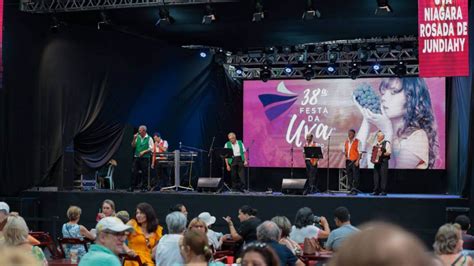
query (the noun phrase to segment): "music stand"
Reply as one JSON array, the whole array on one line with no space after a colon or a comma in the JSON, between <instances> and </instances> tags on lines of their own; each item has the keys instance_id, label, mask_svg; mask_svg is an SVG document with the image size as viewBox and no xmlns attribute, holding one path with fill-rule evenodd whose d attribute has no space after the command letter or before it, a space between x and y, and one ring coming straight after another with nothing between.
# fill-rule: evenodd
<instances>
[{"instance_id":1,"label":"music stand","mask_svg":"<svg viewBox=\"0 0 474 266\"><path fill-rule=\"evenodd\" d=\"M215 154L220 157L221 157L222 161L222 175L223 185L228 191L232 191L232 189L226 184L225 179L225 170L226 166L225 159L228 158L232 158L233 156L233 150L229 148L220 148L220 147L214 149L214 154Z\"/></svg>"},{"instance_id":2,"label":"music stand","mask_svg":"<svg viewBox=\"0 0 474 266\"><path fill-rule=\"evenodd\" d=\"M307 158L314 159L323 159L323 156L321 147L304 147L304 151L305 159ZM310 193L313 188L311 186L310 188Z\"/></svg>"}]
</instances>

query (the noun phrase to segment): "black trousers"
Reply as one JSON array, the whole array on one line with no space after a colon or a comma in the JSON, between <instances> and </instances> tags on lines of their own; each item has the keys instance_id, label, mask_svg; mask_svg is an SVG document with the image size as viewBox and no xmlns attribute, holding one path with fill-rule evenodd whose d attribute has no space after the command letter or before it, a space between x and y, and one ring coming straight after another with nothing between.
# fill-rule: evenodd
<instances>
[{"instance_id":1,"label":"black trousers","mask_svg":"<svg viewBox=\"0 0 474 266\"><path fill-rule=\"evenodd\" d=\"M388 179L388 167L389 163L387 158L382 158L380 162L381 163L378 163L374 164L374 192L386 192L387 185Z\"/></svg>"},{"instance_id":2,"label":"black trousers","mask_svg":"<svg viewBox=\"0 0 474 266\"><path fill-rule=\"evenodd\" d=\"M241 157L239 156L237 157L233 157L233 159L231 165L231 180L232 182L231 187L234 189L243 189L245 186L245 171L244 162L243 162Z\"/></svg>"},{"instance_id":3,"label":"black trousers","mask_svg":"<svg viewBox=\"0 0 474 266\"><path fill-rule=\"evenodd\" d=\"M308 182L308 188L311 190L319 191L318 186L319 181L318 174L318 170L317 163L314 167L311 163L310 160L305 160L306 168L306 175Z\"/></svg>"},{"instance_id":4,"label":"black trousers","mask_svg":"<svg viewBox=\"0 0 474 266\"><path fill-rule=\"evenodd\" d=\"M139 157L135 157L133 161L132 176L131 188L136 188L139 186L142 188L146 188L147 186L148 170L149 162L149 158Z\"/></svg>"},{"instance_id":5,"label":"black trousers","mask_svg":"<svg viewBox=\"0 0 474 266\"><path fill-rule=\"evenodd\" d=\"M356 189L358 189L360 177L360 167L355 165L355 161L347 160L346 161L346 172L349 184L349 190Z\"/></svg>"}]
</instances>

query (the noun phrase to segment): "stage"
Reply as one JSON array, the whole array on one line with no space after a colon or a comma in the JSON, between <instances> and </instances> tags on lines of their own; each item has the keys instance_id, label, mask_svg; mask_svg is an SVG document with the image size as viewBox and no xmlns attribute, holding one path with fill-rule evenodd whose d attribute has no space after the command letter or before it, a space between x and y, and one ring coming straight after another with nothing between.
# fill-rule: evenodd
<instances>
[{"instance_id":1,"label":"stage","mask_svg":"<svg viewBox=\"0 0 474 266\"><path fill-rule=\"evenodd\" d=\"M468 207L469 201L458 196L452 195L428 194L389 194L385 196L372 196L367 193L361 193L356 196L339 193L322 193L306 195L286 195L279 192L254 192L242 193L226 192L218 194L214 193L182 192L128 192L120 190L112 191L107 190L83 191L30 191L21 192L21 197L11 202L12 210L19 210L36 228L31 229L49 231L54 235L60 232L60 227L66 220L66 210L71 205L78 205L83 209L80 223L89 228L95 226L95 218L101 203L104 199L111 199L116 203L117 211L126 209L133 216L135 206L141 202L147 202L153 205L160 219L160 224L164 224L166 214L169 212L169 208L177 203L183 203L188 209L190 219L197 216L201 212L208 211L218 219L213 230L228 232L224 220L220 218L229 215L238 223L237 216L239 207L246 204L258 209L258 215L263 221L278 215L285 215L293 222L297 209L306 206L310 207L317 216L326 216L332 229L334 225L332 213L337 206L345 206L349 208L353 224L359 225L367 221L376 220L390 221L398 224L417 235L430 247L433 241L436 231L440 225L444 224L447 218L447 208L458 207Z\"/></svg>"}]
</instances>

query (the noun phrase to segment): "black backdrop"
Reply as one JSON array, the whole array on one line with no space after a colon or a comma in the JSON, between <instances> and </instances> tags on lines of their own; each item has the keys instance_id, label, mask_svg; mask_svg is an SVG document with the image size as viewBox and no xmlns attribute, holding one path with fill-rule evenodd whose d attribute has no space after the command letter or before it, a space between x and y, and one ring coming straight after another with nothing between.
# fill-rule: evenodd
<instances>
[{"instance_id":1,"label":"black backdrop","mask_svg":"<svg viewBox=\"0 0 474 266\"><path fill-rule=\"evenodd\" d=\"M116 31L99 31L93 26L72 25L56 34L49 31L49 17L20 13L15 6L5 6L4 52L5 64L5 85L0 94L1 112L0 121L1 133L0 146L1 150L0 173L4 181L0 189L1 195L14 195L23 189L37 185L62 185L65 149L73 143L75 155L90 167L99 167L115 155L127 159L129 137L133 128L143 123L149 127L149 132L158 131L176 148L180 141L187 145L206 149L215 135L218 146L224 143L227 131L242 132L242 88L226 79L223 69L212 62L212 58L200 59L195 51L184 50L160 41L153 40ZM432 171L423 173L410 171L393 174L400 187L410 188L399 192L413 192L420 188L422 192L445 192L449 183L449 193L460 193L470 177L469 169L472 164L472 158L467 156L470 143L470 103L472 80L465 78L448 89L450 98L448 119L460 122L450 125L449 132L461 137L448 140L448 144L459 148L448 149L448 157L453 158L448 171ZM252 169L253 174L261 188L273 187L283 175L272 169ZM128 179L130 159L119 161L122 179ZM457 158L471 158L462 162Z\"/></svg>"}]
</instances>

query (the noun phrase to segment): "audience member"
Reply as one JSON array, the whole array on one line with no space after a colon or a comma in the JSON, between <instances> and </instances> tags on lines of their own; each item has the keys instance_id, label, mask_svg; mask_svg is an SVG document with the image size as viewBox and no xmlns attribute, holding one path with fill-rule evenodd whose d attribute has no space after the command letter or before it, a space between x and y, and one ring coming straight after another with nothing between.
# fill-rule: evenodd
<instances>
[{"instance_id":1,"label":"audience member","mask_svg":"<svg viewBox=\"0 0 474 266\"><path fill-rule=\"evenodd\" d=\"M277 255L272 248L271 248L265 243L255 241L244 246L242 251L241 258L241 266L280 266L279 259Z\"/></svg>"},{"instance_id":2,"label":"audience member","mask_svg":"<svg viewBox=\"0 0 474 266\"><path fill-rule=\"evenodd\" d=\"M360 226L361 231L353 234L346 239L342 244L329 262L328 266L365 266L369 265L380 266L396 266L435 265L435 260L429 255L421 241L411 234L397 226L385 223L376 222Z\"/></svg>"},{"instance_id":3,"label":"audience member","mask_svg":"<svg viewBox=\"0 0 474 266\"><path fill-rule=\"evenodd\" d=\"M436 235L435 240L433 247L435 254L442 260L443 264L447 266L451 265L474 266L472 258L461 253L463 248L462 232L461 228L459 224L446 224L440 227Z\"/></svg>"},{"instance_id":4,"label":"audience member","mask_svg":"<svg viewBox=\"0 0 474 266\"><path fill-rule=\"evenodd\" d=\"M96 227L97 236L95 242L89 249L88 253L85 254L80 261L79 266L121 266L121 262L117 256L122 252L125 239L127 238L127 233L133 232L133 227L126 225L119 219L115 217L105 217L99 221Z\"/></svg>"},{"instance_id":5,"label":"audience member","mask_svg":"<svg viewBox=\"0 0 474 266\"><path fill-rule=\"evenodd\" d=\"M97 222L101 219L105 217L108 217L115 216L115 204L112 200L108 199L107 199L103 201L101 209L100 208L98 215L97 213L96 220Z\"/></svg>"},{"instance_id":6,"label":"audience member","mask_svg":"<svg viewBox=\"0 0 474 266\"><path fill-rule=\"evenodd\" d=\"M1 244L4 240L3 237L3 233L4 225L5 227L7 221L7 217L11 214L12 215L18 215L18 213L16 212L11 212L10 214L10 209L9 205L5 202L0 202L0 242ZM28 235L28 239L27 239L30 244L34 246L40 244L40 242L36 239L30 235Z\"/></svg>"},{"instance_id":7,"label":"audience member","mask_svg":"<svg viewBox=\"0 0 474 266\"><path fill-rule=\"evenodd\" d=\"M84 237L91 240L95 240L95 235L93 234L82 225L79 224L81 213L81 209L76 206L70 206L67 211L67 217L69 221L62 226L62 234L64 238L76 238L83 239ZM84 245L75 245L65 244L64 249L66 258L69 258L71 248L77 250L78 257L81 258L86 252Z\"/></svg>"},{"instance_id":8,"label":"audience member","mask_svg":"<svg viewBox=\"0 0 474 266\"><path fill-rule=\"evenodd\" d=\"M236 241L244 240L244 243L249 243L257 239L256 232L256 228L261 224L261 220L256 216L257 210L252 208L248 205L244 205L239 209L238 214L238 218L241 223L240 227L238 231L235 229L234 225L230 216L224 218L228 224L231 238Z\"/></svg>"},{"instance_id":9,"label":"audience member","mask_svg":"<svg viewBox=\"0 0 474 266\"><path fill-rule=\"evenodd\" d=\"M160 266L182 265L184 261L180 253L179 242L186 228L187 219L185 215L181 212L176 211L171 213L166 216L166 222L168 230L168 234L163 236L159 243L157 247L155 258L156 264Z\"/></svg>"},{"instance_id":10,"label":"audience member","mask_svg":"<svg viewBox=\"0 0 474 266\"><path fill-rule=\"evenodd\" d=\"M213 216L208 212L203 212L197 217L204 221L207 226L207 234L209 243L212 247L215 250L219 250L222 244L220 240L222 238L223 234L219 232L216 232L211 229L211 226L216 222L216 218Z\"/></svg>"},{"instance_id":11,"label":"audience member","mask_svg":"<svg viewBox=\"0 0 474 266\"><path fill-rule=\"evenodd\" d=\"M189 224L188 227L188 231L191 230L196 230L205 233L206 235L208 231L206 223L198 217L192 219Z\"/></svg>"},{"instance_id":12,"label":"audience member","mask_svg":"<svg viewBox=\"0 0 474 266\"><path fill-rule=\"evenodd\" d=\"M461 226L463 243L464 241L463 248L465 250L474 250L474 236L467 233L467 232L471 227L470 220L468 216L464 215L460 215L456 217L455 222Z\"/></svg>"},{"instance_id":13,"label":"audience member","mask_svg":"<svg viewBox=\"0 0 474 266\"><path fill-rule=\"evenodd\" d=\"M302 251L300 245L294 241L289 238L289 237L291 230L292 225L288 218L284 216L276 216L271 219L272 223L273 222L280 228L281 232L281 236L279 242L279 243L284 245L289 248L292 252L292 253L296 255L300 255Z\"/></svg>"},{"instance_id":14,"label":"audience member","mask_svg":"<svg viewBox=\"0 0 474 266\"><path fill-rule=\"evenodd\" d=\"M128 235L127 241L127 246L124 246L126 253L133 256L138 255L143 263L145 263L149 266L154 266L153 255L154 249L158 242L162 238L163 229L160 225L154 209L149 203L141 203L137 205L135 218L131 219L127 224L129 225L134 229L133 233ZM124 266L129 266L136 265L136 262L127 261Z\"/></svg>"},{"instance_id":15,"label":"audience member","mask_svg":"<svg viewBox=\"0 0 474 266\"><path fill-rule=\"evenodd\" d=\"M116 217L120 219L124 224L128 223L130 219L130 217L129 213L125 210L122 210L116 213Z\"/></svg>"},{"instance_id":16,"label":"audience member","mask_svg":"<svg viewBox=\"0 0 474 266\"><path fill-rule=\"evenodd\" d=\"M215 265L213 266L221 265L223 266L224 264L217 262L211 262L212 255L212 251L208 243L207 235L200 230L188 230L181 239L180 244L180 252L183 258L186 265Z\"/></svg>"},{"instance_id":17,"label":"audience member","mask_svg":"<svg viewBox=\"0 0 474 266\"><path fill-rule=\"evenodd\" d=\"M43 263L38 261L30 252L24 252L23 248L11 247L4 247L0 246L0 265L5 266L39 266L43 265Z\"/></svg>"},{"instance_id":18,"label":"audience member","mask_svg":"<svg viewBox=\"0 0 474 266\"><path fill-rule=\"evenodd\" d=\"M183 204L179 203L177 204L171 208L170 209L171 212L175 212L176 211L180 212L184 214L186 218L188 217L188 213L187 209Z\"/></svg>"},{"instance_id":19,"label":"audience member","mask_svg":"<svg viewBox=\"0 0 474 266\"><path fill-rule=\"evenodd\" d=\"M335 223L338 228L334 230L330 233L327 241L324 247L328 250L333 250L333 251L337 250L345 239L352 234L359 231L356 227L352 226L350 220L350 215L349 210L345 207L337 207L334 212L334 219Z\"/></svg>"},{"instance_id":20,"label":"audience member","mask_svg":"<svg viewBox=\"0 0 474 266\"><path fill-rule=\"evenodd\" d=\"M43 252L38 246L31 245L28 241L28 234L29 230L24 219L20 216L10 214L7 219L7 222L3 229L4 243L5 245L11 247L16 247L21 248L24 252L32 254L36 259L40 265L48 265L47 261Z\"/></svg>"},{"instance_id":21,"label":"audience member","mask_svg":"<svg viewBox=\"0 0 474 266\"><path fill-rule=\"evenodd\" d=\"M296 214L295 221L290 233L290 239L291 239L299 244L303 244L305 238L309 238L324 239L328 237L330 232L330 229L326 218L322 216L320 217L315 216L310 208L304 207L298 210ZM322 230L315 225L315 223L319 223L322 227Z\"/></svg>"},{"instance_id":22,"label":"audience member","mask_svg":"<svg viewBox=\"0 0 474 266\"><path fill-rule=\"evenodd\" d=\"M257 240L264 243L268 244L275 252L279 258L280 265L291 265L289 266L297 265L302 266L305 264L298 259L292 251L284 245L279 243L281 232L280 228L272 221L265 221L257 227Z\"/></svg>"}]
</instances>

